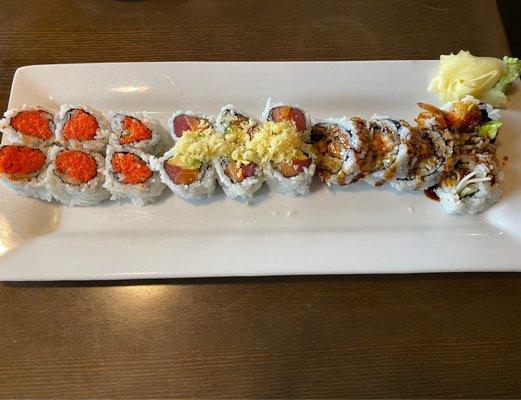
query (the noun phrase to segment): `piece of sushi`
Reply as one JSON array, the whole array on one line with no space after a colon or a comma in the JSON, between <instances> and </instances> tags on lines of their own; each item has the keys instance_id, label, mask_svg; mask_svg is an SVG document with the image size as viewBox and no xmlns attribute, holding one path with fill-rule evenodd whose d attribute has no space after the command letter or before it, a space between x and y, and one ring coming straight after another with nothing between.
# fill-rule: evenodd
<instances>
[{"instance_id":1,"label":"piece of sushi","mask_svg":"<svg viewBox=\"0 0 521 400\"><path fill-rule=\"evenodd\" d=\"M419 128L426 129L433 127L437 129L449 129L453 134L456 145L460 147L464 151L471 148L479 148L484 149L496 146L496 136L502 124L500 120L501 116L499 110L489 104L483 103L471 96L467 96L461 100L449 102L440 108L426 103L417 103L424 111L417 116L416 121Z\"/></svg>"},{"instance_id":2,"label":"piece of sushi","mask_svg":"<svg viewBox=\"0 0 521 400\"><path fill-rule=\"evenodd\" d=\"M104 186L110 193L112 200L128 198L134 205L143 206L160 196L164 188L164 185L161 181L158 173L153 171L150 164L152 156L137 149L125 149L120 146L109 146L107 151L106 160L106 176Z\"/></svg>"},{"instance_id":3,"label":"piece of sushi","mask_svg":"<svg viewBox=\"0 0 521 400\"><path fill-rule=\"evenodd\" d=\"M149 117L147 113L135 112L110 112L111 129L109 143L112 145L119 145L126 149L134 148L150 154L155 154L161 144L161 131L160 124L156 120Z\"/></svg>"},{"instance_id":4,"label":"piece of sushi","mask_svg":"<svg viewBox=\"0 0 521 400\"><path fill-rule=\"evenodd\" d=\"M272 122L290 121L294 124L297 131L301 134L304 141L308 141L311 131L311 119L308 113L298 105L281 102L272 102L271 98L267 100L265 108L262 115L262 121L274 121Z\"/></svg>"},{"instance_id":5,"label":"piece of sushi","mask_svg":"<svg viewBox=\"0 0 521 400\"><path fill-rule=\"evenodd\" d=\"M417 129L410 126L406 121L393 119L387 116L380 116L374 115L371 120L371 135L372 139L371 146L371 160L367 175L364 179L368 183L375 186L379 186L397 179L402 179L407 177L416 164L419 141L419 134Z\"/></svg>"},{"instance_id":6,"label":"piece of sushi","mask_svg":"<svg viewBox=\"0 0 521 400\"><path fill-rule=\"evenodd\" d=\"M264 174L264 178L269 188L275 192L281 193L290 196L302 196L308 194L309 190L316 168L315 155L304 145L309 139L311 128L311 120L308 113L298 105L278 102L274 103L269 98L262 115L263 125L261 135L275 133L277 135L288 131L288 125L292 127L296 135L292 135L288 132L292 137L298 136L298 143L295 143L295 156L290 160L279 161L271 159L263 164ZM267 147L273 147L270 143ZM284 142L288 139L282 139ZM281 123L280 127L276 126ZM273 123L273 126L268 123Z\"/></svg>"},{"instance_id":7,"label":"piece of sushi","mask_svg":"<svg viewBox=\"0 0 521 400\"><path fill-rule=\"evenodd\" d=\"M161 157L152 159L152 166L160 175L161 181L171 189L179 197L192 200L208 198L214 195L216 184L216 174L213 162L216 157L220 156L218 147L223 143L221 134L217 133L210 117L190 111L176 112L169 121L169 129L176 145Z\"/></svg>"},{"instance_id":8,"label":"piece of sushi","mask_svg":"<svg viewBox=\"0 0 521 400\"><path fill-rule=\"evenodd\" d=\"M56 123L56 139L62 146L72 149L82 149L90 151L105 152L110 130L108 122L101 112L85 105L70 105L66 104L61 106Z\"/></svg>"},{"instance_id":9,"label":"piece of sushi","mask_svg":"<svg viewBox=\"0 0 521 400\"><path fill-rule=\"evenodd\" d=\"M172 148L161 157L152 159L152 165L155 171L159 172L161 181L173 191L178 196L185 199L194 200L212 197L215 191L216 183L216 175L213 163L201 163L197 165L189 167L180 165L177 161L175 148Z\"/></svg>"},{"instance_id":10,"label":"piece of sushi","mask_svg":"<svg viewBox=\"0 0 521 400\"><path fill-rule=\"evenodd\" d=\"M46 153L47 149L37 148L32 148L24 145L16 144L9 144L0 147L0 181L8 188L23 196L33 197L47 201L52 201L52 193L46 184L47 171L49 164L49 160Z\"/></svg>"},{"instance_id":11,"label":"piece of sushi","mask_svg":"<svg viewBox=\"0 0 521 400\"><path fill-rule=\"evenodd\" d=\"M228 139L230 144L235 145L236 149L229 154L223 157L219 157L214 160L214 165L220 185L225 193L232 198L242 200L247 200L252 198L254 193L262 186L264 179L262 167L253 161L239 159L244 157L244 154L236 154L241 153L240 146L252 138L259 129L259 121L247 114L237 109L232 105L226 105L221 110L216 121L216 127L218 131Z\"/></svg>"},{"instance_id":12,"label":"piece of sushi","mask_svg":"<svg viewBox=\"0 0 521 400\"><path fill-rule=\"evenodd\" d=\"M4 117L0 122L0 130L3 134L4 139L4 143L21 144L32 147L49 146L53 144L55 140L55 120L56 111L50 108L37 106L22 105L21 107L9 109L4 113Z\"/></svg>"},{"instance_id":13,"label":"piece of sushi","mask_svg":"<svg viewBox=\"0 0 521 400\"><path fill-rule=\"evenodd\" d=\"M439 198L440 203L446 212L450 214L475 214L484 211L499 200L503 191L503 173L501 165L497 158L493 152L483 151L485 152L477 152L465 153L460 155L452 173L437 186L434 191Z\"/></svg>"},{"instance_id":14,"label":"piece of sushi","mask_svg":"<svg viewBox=\"0 0 521 400\"><path fill-rule=\"evenodd\" d=\"M370 126L368 122L359 117L349 118L331 118L319 121L313 125L311 132L311 141L317 155L317 169L319 178L328 185L345 185L356 182L366 175L371 161L371 155L370 151L371 141Z\"/></svg>"},{"instance_id":15,"label":"piece of sushi","mask_svg":"<svg viewBox=\"0 0 521 400\"><path fill-rule=\"evenodd\" d=\"M455 144L454 138L450 131L446 129L442 129L432 128L420 130L418 152L416 165L405 178L399 178L389 183L393 188L399 191L410 190L424 190L440 183L451 171L457 159L458 150Z\"/></svg>"},{"instance_id":16,"label":"piece of sushi","mask_svg":"<svg viewBox=\"0 0 521 400\"><path fill-rule=\"evenodd\" d=\"M296 159L291 163L281 163L277 164L271 163L267 163L264 167L265 180L269 188L274 191L289 196L302 196L308 194L312 182L316 167L314 156L310 153L305 153L302 159Z\"/></svg>"},{"instance_id":17,"label":"piece of sushi","mask_svg":"<svg viewBox=\"0 0 521 400\"><path fill-rule=\"evenodd\" d=\"M213 125L213 118L210 116L189 110L185 111L178 111L174 112L168 122L168 130L170 135L175 142L181 138L185 132L208 129L207 128Z\"/></svg>"},{"instance_id":18,"label":"piece of sushi","mask_svg":"<svg viewBox=\"0 0 521 400\"><path fill-rule=\"evenodd\" d=\"M103 186L105 179L105 159L101 154L84 150L77 150L67 149L57 146L53 146L49 152L50 165L46 182L54 197L58 201L69 206L93 206L109 198L110 194Z\"/></svg>"}]
</instances>

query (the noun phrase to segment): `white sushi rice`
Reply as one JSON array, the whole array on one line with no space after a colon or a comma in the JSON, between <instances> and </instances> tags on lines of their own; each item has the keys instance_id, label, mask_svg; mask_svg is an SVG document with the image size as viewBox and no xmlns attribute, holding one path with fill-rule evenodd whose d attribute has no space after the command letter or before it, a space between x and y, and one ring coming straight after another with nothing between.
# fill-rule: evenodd
<instances>
[{"instance_id":1,"label":"white sushi rice","mask_svg":"<svg viewBox=\"0 0 521 400\"><path fill-rule=\"evenodd\" d=\"M94 109L86 105L78 105L64 104L61 107L55 123L56 127L56 139L61 145L71 149L82 149L104 153L107 145L110 132L109 122L107 120L100 111ZM63 129L69 118L71 112L76 109L80 109L95 117L98 124L98 128L94 139L81 141L76 139L68 139L63 136Z\"/></svg>"},{"instance_id":2,"label":"white sushi rice","mask_svg":"<svg viewBox=\"0 0 521 400\"><path fill-rule=\"evenodd\" d=\"M233 182L225 171L228 161L223 159L216 159L213 164L221 187L227 196L243 201L250 200L255 192L259 190L264 182L263 169L258 166L253 176L248 177L240 182ZM229 104L222 107L216 119L216 128L218 132L225 134L227 128L236 115L241 115L258 124L258 120L246 113L237 109L233 105Z\"/></svg>"},{"instance_id":3,"label":"white sushi rice","mask_svg":"<svg viewBox=\"0 0 521 400\"><path fill-rule=\"evenodd\" d=\"M370 184L376 186L380 186L388 182L398 179L406 178L415 165L417 160L418 145L419 137L418 131L402 120L398 121L387 116L382 116L374 115L371 119L371 124L373 133L380 132L391 139L394 144L391 154L387 154L382 161L381 165L365 177L365 181Z\"/></svg>"},{"instance_id":4,"label":"white sushi rice","mask_svg":"<svg viewBox=\"0 0 521 400\"><path fill-rule=\"evenodd\" d=\"M212 116L199 113L190 110L182 111L184 110L175 111L169 119L167 124L168 126L168 132L171 138L176 142L180 138L175 134L174 127L174 119L179 115L186 115L201 119L207 120L210 125L214 124L214 119Z\"/></svg>"},{"instance_id":5,"label":"white sushi rice","mask_svg":"<svg viewBox=\"0 0 521 400\"><path fill-rule=\"evenodd\" d=\"M137 149L150 154L156 154L160 151L161 141L161 134L162 128L158 120L151 117L145 112L130 112L124 111L116 112L110 111L109 115L111 126L111 130L109 138L109 145L119 145L126 149ZM127 144L121 145L119 141L123 136L124 132L123 123L125 117L127 116L137 120L144 124L150 130L152 135L150 139L143 140Z\"/></svg>"},{"instance_id":6,"label":"white sushi rice","mask_svg":"<svg viewBox=\"0 0 521 400\"><path fill-rule=\"evenodd\" d=\"M19 107L10 109L5 112L3 117L0 121L0 132L4 135L2 140L4 144L19 144L26 145L30 147L46 147L52 145L56 140L54 135L55 129L55 120L57 112L55 109L38 106L31 106L25 104ZM51 138L45 140L32 136L23 134L11 126L11 120L18 114L25 111L43 111L50 114L49 125L50 123L50 129L53 134Z\"/></svg>"},{"instance_id":7,"label":"white sushi rice","mask_svg":"<svg viewBox=\"0 0 521 400\"><path fill-rule=\"evenodd\" d=\"M159 173L160 180L174 192L178 196L185 199L194 200L212 197L215 191L216 181L215 170L213 164L204 165L201 169L199 180L198 180L188 185L179 185L174 183L169 176L164 167L164 163L175 155L173 148L159 158L151 158L151 164L152 168Z\"/></svg>"},{"instance_id":8,"label":"white sushi rice","mask_svg":"<svg viewBox=\"0 0 521 400\"><path fill-rule=\"evenodd\" d=\"M121 152L134 154L140 158L154 171L151 162L154 157L137 149L124 149L120 146L109 146L107 151L106 160L106 178L103 186L111 193L111 200L128 198L136 206L143 206L160 196L164 188L164 184L162 183L158 172L154 172L150 178L146 182L137 184L126 184L121 181L121 176L112 169L112 158L114 153Z\"/></svg>"},{"instance_id":9,"label":"white sushi rice","mask_svg":"<svg viewBox=\"0 0 521 400\"><path fill-rule=\"evenodd\" d=\"M270 117L270 112L272 108L283 106L287 106L298 109L302 112L305 118L305 130L302 134L303 140L306 141L310 138L311 128L312 122L309 113L297 104L294 104L282 102L273 102L271 98L268 98L263 112L261 118L262 121L267 121L271 120Z\"/></svg>"},{"instance_id":10,"label":"white sushi rice","mask_svg":"<svg viewBox=\"0 0 521 400\"><path fill-rule=\"evenodd\" d=\"M0 173L0 182L6 187L20 195L28 197L32 197L50 202L52 199L52 192L48 187L46 183L46 179L50 162L48 156L47 158L47 149L39 148L46 156L46 161L39 172L27 179L12 179L8 174Z\"/></svg>"},{"instance_id":11,"label":"white sushi rice","mask_svg":"<svg viewBox=\"0 0 521 400\"><path fill-rule=\"evenodd\" d=\"M434 154L423 158L419 156L415 168L411 170L408 176L404 178L399 178L394 181L390 182L391 186L398 191L411 190L423 190L433 186L441 182L452 169L457 158L457 148L455 144L453 135L447 130L433 129L422 129L420 132L420 149L423 146L432 150Z\"/></svg>"},{"instance_id":12,"label":"white sushi rice","mask_svg":"<svg viewBox=\"0 0 521 400\"><path fill-rule=\"evenodd\" d=\"M67 149L57 146L53 146L49 152L50 165L48 171L46 179L46 185L52 192L53 197L58 201L69 206L94 206L109 198L110 194L103 186L105 179L105 159L101 154L84 150L80 150L94 157L97 165L97 173L95 177L85 184L79 185L74 185L64 181L57 172L55 163L56 157L60 152Z\"/></svg>"},{"instance_id":13,"label":"white sushi rice","mask_svg":"<svg viewBox=\"0 0 521 400\"><path fill-rule=\"evenodd\" d=\"M440 203L446 212L450 214L475 214L484 211L500 199L503 191L503 173L501 165L493 153L485 152L473 154L464 154L460 156L454 171L449 177L442 181L440 185L435 188L435 192L440 199Z\"/></svg>"}]
</instances>

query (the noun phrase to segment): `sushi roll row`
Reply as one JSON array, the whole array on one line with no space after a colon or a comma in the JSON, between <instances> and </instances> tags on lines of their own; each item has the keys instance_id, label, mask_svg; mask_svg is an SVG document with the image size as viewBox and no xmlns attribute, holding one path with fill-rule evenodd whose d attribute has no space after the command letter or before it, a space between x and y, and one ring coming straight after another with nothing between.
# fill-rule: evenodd
<instances>
[{"instance_id":1,"label":"sushi roll row","mask_svg":"<svg viewBox=\"0 0 521 400\"><path fill-rule=\"evenodd\" d=\"M388 183L398 191L430 189L437 195L444 210L452 214L473 214L482 212L500 199L503 189L503 177L502 166L496 155L497 134L501 125L499 111L491 106L469 96L460 101L448 103L440 108L424 103L417 104L424 110L417 116L415 127L404 121L375 115L369 122L359 118L345 119L331 119L320 121L312 127L311 138L317 153L318 175L327 185L345 185L363 179L368 183L377 186Z\"/></svg>"},{"instance_id":2,"label":"sushi roll row","mask_svg":"<svg viewBox=\"0 0 521 400\"><path fill-rule=\"evenodd\" d=\"M21 195L34 197L48 201L54 199L70 206L93 206L107 199L130 198L136 205L143 205L160 194L164 186L150 166L150 154L144 151L155 152L161 145L161 133L159 124L141 113L111 113L111 123L98 111L84 105L63 105L59 112L49 108L24 106L6 112L0 123L0 129L3 134L3 144L0 148L0 182Z\"/></svg>"},{"instance_id":3,"label":"sushi roll row","mask_svg":"<svg viewBox=\"0 0 521 400\"><path fill-rule=\"evenodd\" d=\"M453 138L450 132L437 129L429 129L421 130L402 120L396 120L386 116L375 115L368 122L360 117L337 119L332 118L318 122L312 127L311 140L317 153L318 175L326 184L343 186L363 180L372 186L381 186L388 183L397 190L423 190L437 183L446 171L452 167Z\"/></svg>"},{"instance_id":4,"label":"sushi roll row","mask_svg":"<svg viewBox=\"0 0 521 400\"><path fill-rule=\"evenodd\" d=\"M85 105L63 105L58 113L49 108L25 106L7 111L0 125L5 138L0 154L0 176L6 185L21 194L48 200L55 199L69 205L94 205L105 199L129 198L134 204L142 206L160 195L166 186L179 197L193 200L211 197L218 183L229 197L240 200L249 200L265 181L272 191L294 196L307 194L315 173L329 186L342 186L362 181L374 186L388 184L397 191L432 189L437 194L444 209L450 213L472 213L481 212L499 199L502 192L502 169L496 155L496 136L501 124L498 110L471 97L449 103L440 108L424 103L418 103L421 109L413 124L386 116L375 115L367 120L360 117L329 118L312 122L307 112L298 105L268 101L260 120L230 104L223 106L216 118L189 110L174 112L168 122L168 131L173 147L163 153L164 144L160 125L145 113L110 113L110 122L99 112Z\"/></svg>"},{"instance_id":5,"label":"sushi roll row","mask_svg":"<svg viewBox=\"0 0 521 400\"><path fill-rule=\"evenodd\" d=\"M75 149L79 149L104 153L108 143L112 145L119 145L127 149L131 148L138 149L153 154L161 150L161 127L157 121L152 119L145 113L110 112L110 123L101 112L85 105L66 105L61 106L59 111L47 107L31 106L26 105L8 110L0 122L0 130L4 137L4 143L12 143L21 144L31 147L48 147L55 145Z\"/></svg>"},{"instance_id":6,"label":"sushi roll row","mask_svg":"<svg viewBox=\"0 0 521 400\"><path fill-rule=\"evenodd\" d=\"M307 194L315 171L314 156L306 147L305 143L310 134L311 126L309 115L299 106L268 102L261 121L230 104L223 106L215 120L211 117L191 111L179 111L174 113L168 123L169 132L176 145L161 157L152 159L152 166L158 172L163 183L180 197L193 200L211 197L214 193L217 181L229 197L244 201L250 200L265 181L272 191L294 196Z\"/></svg>"}]
</instances>

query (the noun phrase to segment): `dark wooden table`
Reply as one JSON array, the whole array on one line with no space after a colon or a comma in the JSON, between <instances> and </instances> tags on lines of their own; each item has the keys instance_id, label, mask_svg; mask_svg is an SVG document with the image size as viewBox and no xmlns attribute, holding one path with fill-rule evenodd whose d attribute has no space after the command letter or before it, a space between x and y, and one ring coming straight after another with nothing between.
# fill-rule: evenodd
<instances>
[{"instance_id":1,"label":"dark wooden table","mask_svg":"<svg viewBox=\"0 0 521 400\"><path fill-rule=\"evenodd\" d=\"M521 274L448 274L436 275L312 277L40 284L0 284L0 396L4 398L59 397L272 397L417 397L521 397ZM17 67L28 64L116 61L197 60L330 60L436 58L439 54L466 48L477 54L499 56L509 52L495 3L487 0L343 1L181 1L35 0L19 1L3 0L0 5L0 107L6 108L12 76Z\"/></svg>"}]
</instances>

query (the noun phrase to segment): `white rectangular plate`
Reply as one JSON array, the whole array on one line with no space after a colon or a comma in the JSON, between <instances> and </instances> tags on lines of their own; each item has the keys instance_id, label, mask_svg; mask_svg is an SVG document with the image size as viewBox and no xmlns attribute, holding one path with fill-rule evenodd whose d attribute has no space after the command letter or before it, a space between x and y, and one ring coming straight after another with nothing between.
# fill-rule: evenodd
<instances>
[{"instance_id":1,"label":"white rectangular plate","mask_svg":"<svg viewBox=\"0 0 521 400\"><path fill-rule=\"evenodd\" d=\"M521 95L516 93L503 113L505 125L500 137L502 151L510 158L505 171L506 189L503 200L480 216L452 216L445 214L437 203L426 198L422 192L399 194L388 188L376 189L361 183L333 192L317 182L308 198L289 198L263 189L250 206L228 199L220 190L212 200L188 203L167 191L157 202L142 208L123 202L108 202L95 208L72 208L18 196L4 188L0 188L0 280L65 280L224 276L465 271L516 271L521 269L521 143L519 134ZM152 112L165 124L168 115L175 109L190 109L215 114L222 104L230 103L259 116L267 97L299 103L315 118L358 114L369 118L374 112L411 120L417 112L416 101L438 102L425 90L438 64L433 61L364 62L132 63L29 66L18 69L14 78L9 108L26 103L58 107L62 103L86 103L102 110L144 110Z\"/></svg>"}]
</instances>

